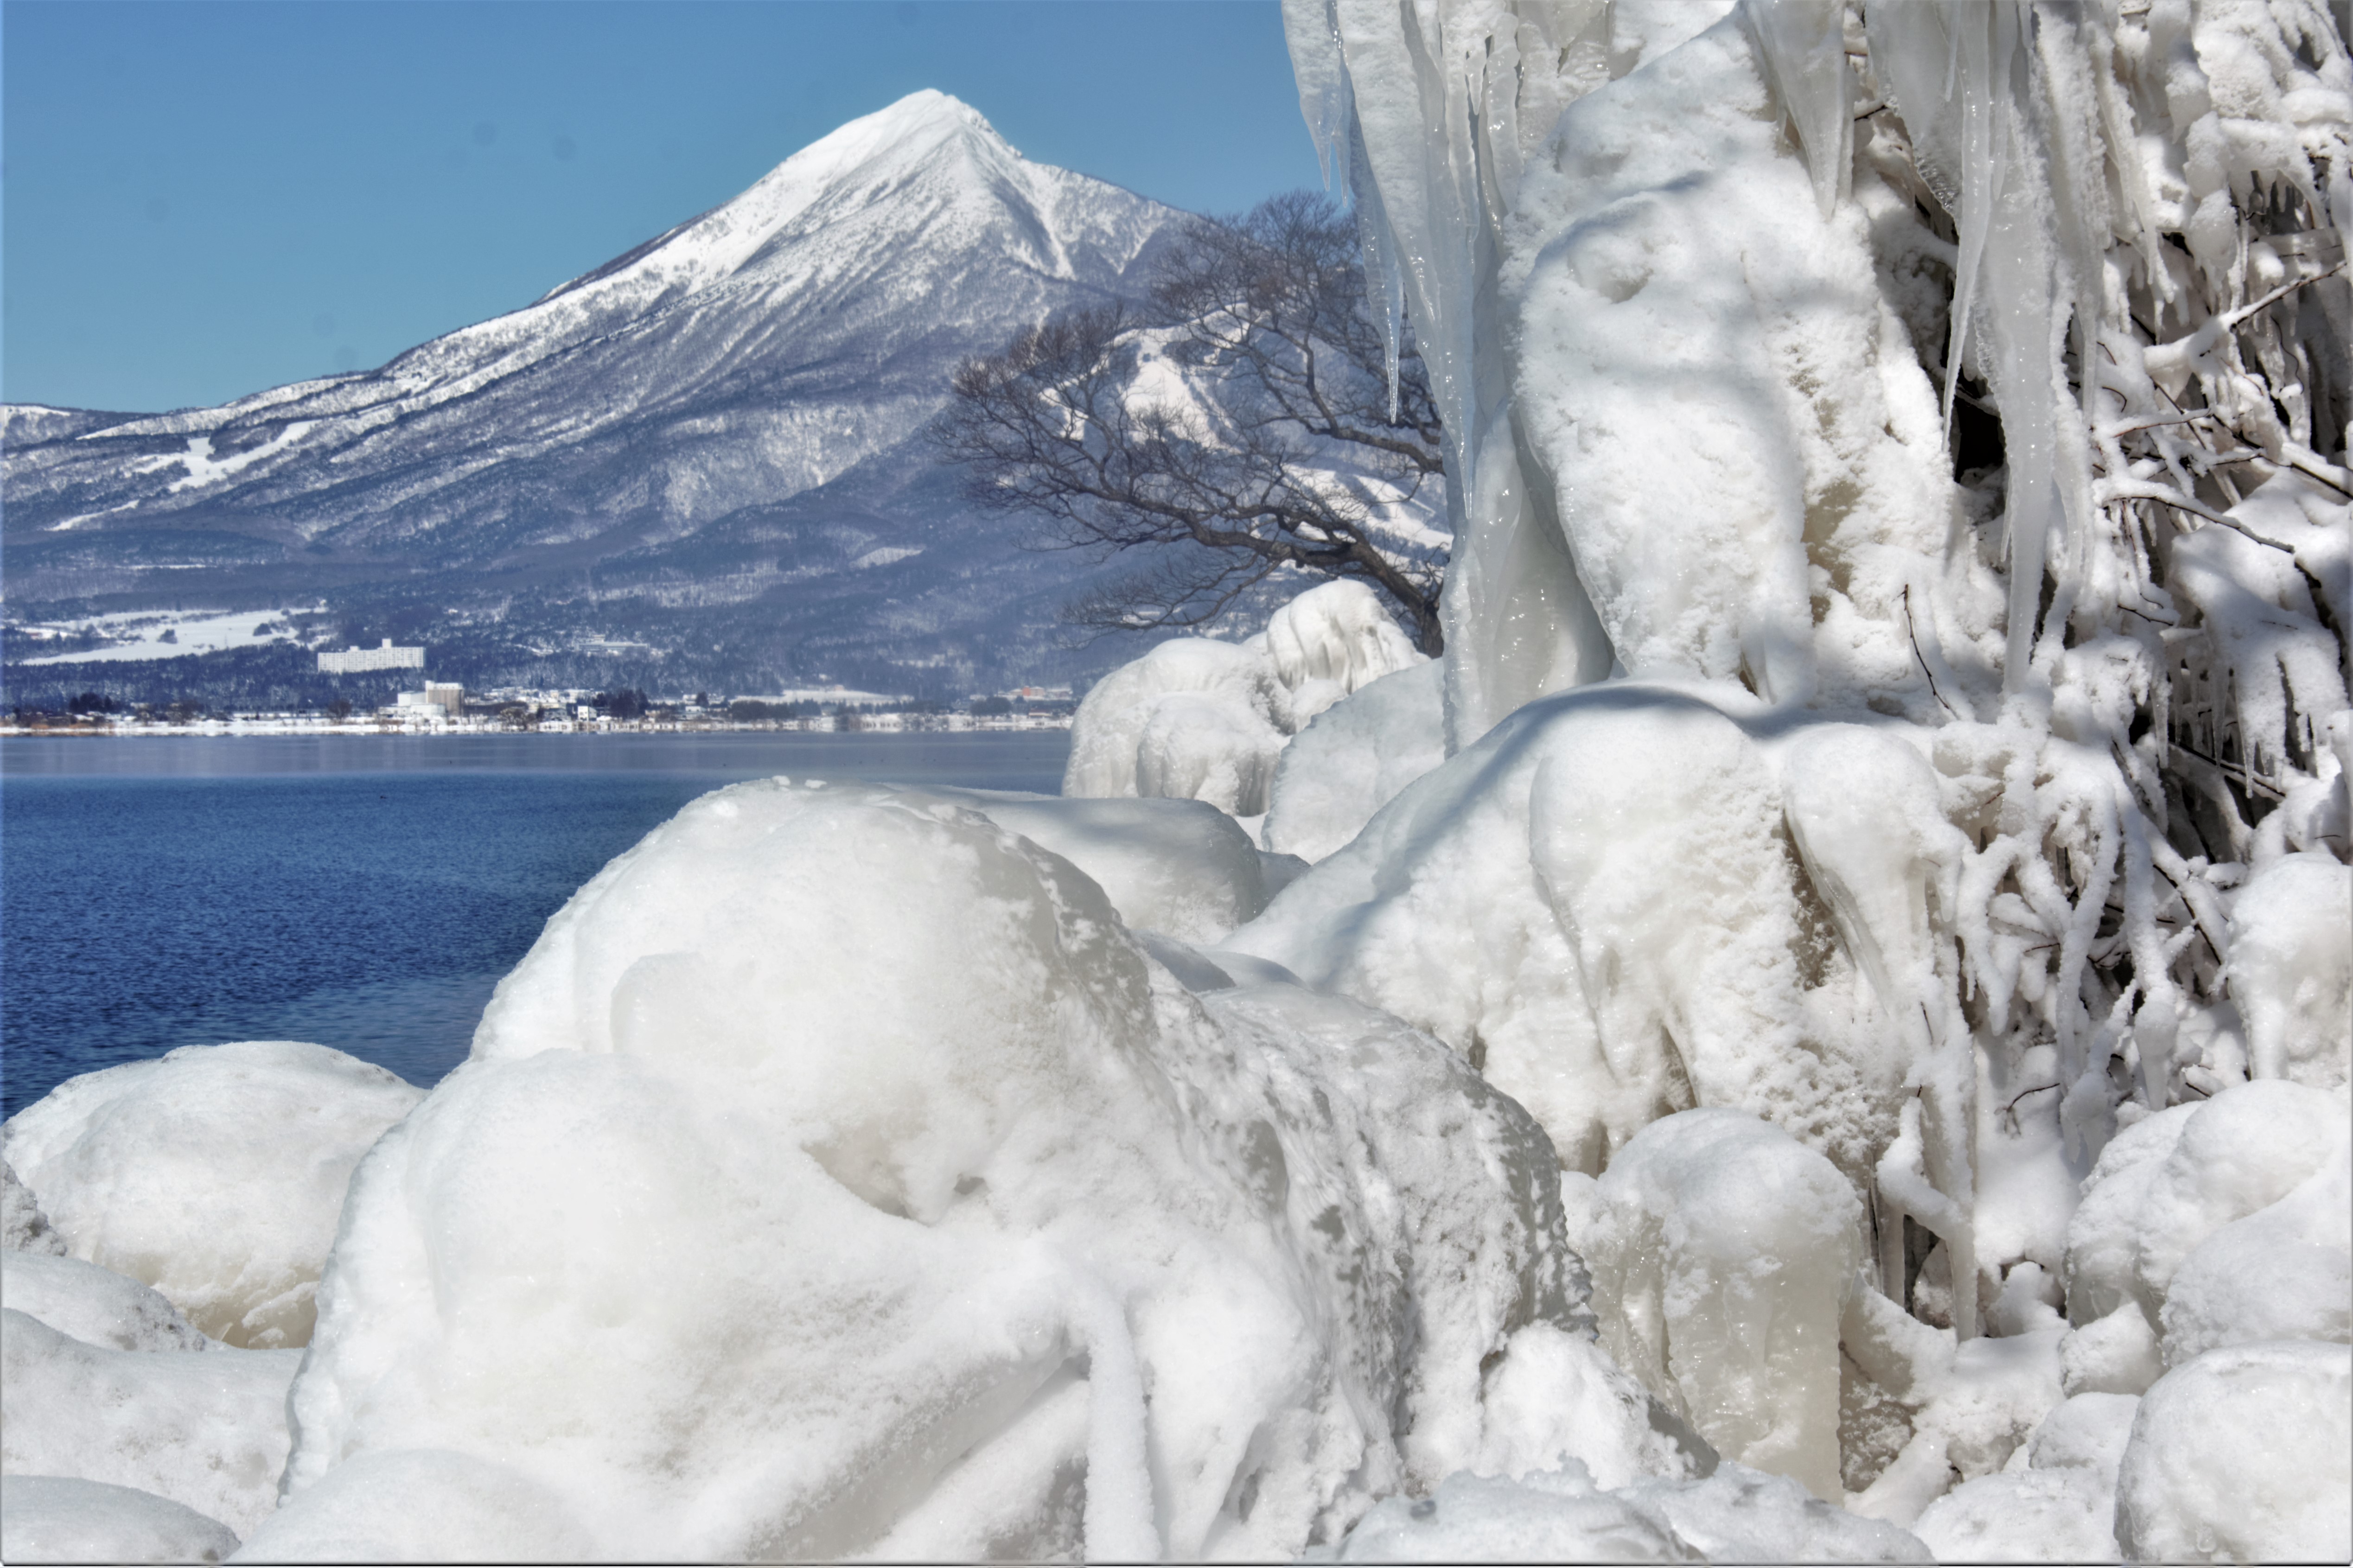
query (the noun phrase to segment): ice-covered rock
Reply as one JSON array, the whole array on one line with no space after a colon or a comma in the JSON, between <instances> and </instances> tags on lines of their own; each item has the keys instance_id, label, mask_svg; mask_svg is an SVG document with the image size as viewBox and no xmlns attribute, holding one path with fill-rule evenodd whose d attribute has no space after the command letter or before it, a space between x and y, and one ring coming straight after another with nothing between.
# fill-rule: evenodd
<instances>
[{"instance_id":1,"label":"ice-covered rock","mask_svg":"<svg viewBox=\"0 0 2353 1568\"><path fill-rule=\"evenodd\" d=\"M324 1047L291 1042L246 1042L176 1049L164 1057L76 1077L9 1120L0 1133L0 1147L75 1256L152 1285L205 1333L233 1345L260 1348L303 1345L311 1331L316 1280L335 1234L349 1173L370 1145L422 1098L422 1091L384 1069Z\"/></svg>"},{"instance_id":2,"label":"ice-covered rock","mask_svg":"<svg viewBox=\"0 0 2353 1568\"><path fill-rule=\"evenodd\" d=\"M280 1473L289 1453L287 1389L302 1357L297 1351L216 1348L199 1355L114 1350L83 1342L11 1308L0 1310L0 1467L12 1490L19 1475L74 1478L154 1493L245 1534L275 1506Z\"/></svg>"},{"instance_id":3,"label":"ice-covered rock","mask_svg":"<svg viewBox=\"0 0 2353 1568\"><path fill-rule=\"evenodd\" d=\"M1440 666L1434 660L1383 677L1318 714L1282 751L1274 774L1263 834L1267 848L1317 862L1347 843L1377 812L1408 785L1440 764L1446 755Z\"/></svg>"},{"instance_id":4,"label":"ice-covered rock","mask_svg":"<svg viewBox=\"0 0 2353 1568\"><path fill-rule=\"evenodd\" d=\"M2336 1562L2353 1557L2353 1505L2345 1482L2353 1470L2353 1348L2307 1341L2278 1341L2213 1350L2168 1372L2140 1402L2118 1472L2116 1539L2126 1560L2146 1562Z\"/></svg>"},{"instance_id":5,"label":"ice-covered rock","mask_svg":"<svg viewBox=\"0 0 2353 1568\"><path fill-rule=\"evenodd\" d=\"M1212 943L1261 911L1267 900L1264 858L1233 818L1206 803L1187 798L1081 798L939 788L931 793L965 805L1077 866L1102 888L1124 924L1197 944Z\"/></svg>"},{"instance_id":6,"label":"ice-covered rock","mask_svg":"<svg viewBox=\"0 0 2353 1568\"><path fill-rule=\"evenodd\" d=\"M181 1351L206 1349L210 1343L163 1295L137 1280L73 1258L10 1250L0 1252L0 1294L8 1308L21 1311L69 1336L95 1345L124 1351Z\"/></svg>"},{"instance_id":7,"label":"ice-covered rock","mask_svg":"<svg viewBox=\"0 0 2353 1568\"><path fill-rule=\"evenodd\" d=\"M1337 580L1308 590L1275 611L1265 631L1240 644L1189 637L1164 643L1103 678L1086 696L1076 713L1063 788L1065 796L1154 796L1204 800L1239 817L1264 815L1277 763L1288 741L1334 703L1382 678L1422 662L1370 588L1353 580Z\"/></svg>"},{"instance_id":8,"label":"ice-covered rock","mask_svg":"<svg viewBox=\"0 0 2353 1568\"><path fill-rule=\"evenodd\" d=\"M0 1490L0 1557L13 1563L60 1563L174 1564L219 1563L238 1547L238 1537L221 1522L162 1496L132 1488L67 1477L11 1474Z\"/></svg>"},{"instance_id":9,"label":"ice-covered rock","mask_svg":"<svg viewBox=\"0 0 2353 1568\"><path fill-rule=\"evenodd\" d=\"M1500 1441L1482 1404L1488 1373L1520 1363L1522 1405L1580 1401L1615 1423L1571 1436L1596 1458L1682 1468L1676 1450L1622 1458L1652 1432L1641 1392L1595 1358L1551 1357L1546 1335L1589 1335L1542 1131L1434 1041L1353 1004L1290 986L1228 987L1195 999L1134 944L1098 888L1067 863L954 802L915 792L765 782L707 795L607 868L560 912L488 1007L470 1058L363 1163L322 1295L321 1326L290 1400L297 1436L269 1550L335 1551L396 1516L406 1551L565 1550L582 1532L609 1554L839 1556L893 1543L920 1554L1279 1555L1336 1535L1381 1493L1451 1474Z\"/></svg>"},{"instance_id":10,"label":"ice-covered rock","mask_svg":"<svg viewBox=\"0 0 2353 1568\"><path fill-rule=\"evenodd\" d=\"M2230 986L2247 1025L2251 1075L2257 1078L2284 1078L2321 1089L2344 1087L2353 1066L2353 868L2322 853L2284 855L2256 876L2236 895L2231 914Z\"/></svg>"},{"instance_id":11,"label":"ice-covered rock","mask_svg":"<svg viewBox=\"0 0 2353 1568\"><path fill-rule=\"evenodd\" d=\"M1748 1466L1793 1477L1821 1498L1840 1499L1839 1326L1863 1254L1862 1205L1836 1167L1779 1130L1739 1110L1688 1110L1653 1122L1618 1152L1595 1188L1573 1235L1591 1270L1603 1344L1725 1456Z\"/></svg>"}]
</instances>

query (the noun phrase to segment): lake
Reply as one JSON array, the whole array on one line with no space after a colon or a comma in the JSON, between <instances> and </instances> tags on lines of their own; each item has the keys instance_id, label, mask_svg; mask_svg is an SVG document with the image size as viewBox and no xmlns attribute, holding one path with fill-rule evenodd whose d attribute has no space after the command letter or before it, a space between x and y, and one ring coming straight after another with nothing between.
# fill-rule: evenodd
<instances>
[{"instance_id":1,"label":"lake","mask_svg":"<svg viewBox=\"0 0 2353 1568\"><path fill-rule=\"evenodd\" d=\"M256 1037L308 1040L346 1050L428 1087L465 1058L476 1021L498 979L523 955L548 919L596 869L693 797L734 781L777 775L1058 792L1069 745L1068 731L913 734L738 732L609 735L0 738L0 1114L11 1115L69 1076L188 1046Z\"/></svg>"}]
</instances>

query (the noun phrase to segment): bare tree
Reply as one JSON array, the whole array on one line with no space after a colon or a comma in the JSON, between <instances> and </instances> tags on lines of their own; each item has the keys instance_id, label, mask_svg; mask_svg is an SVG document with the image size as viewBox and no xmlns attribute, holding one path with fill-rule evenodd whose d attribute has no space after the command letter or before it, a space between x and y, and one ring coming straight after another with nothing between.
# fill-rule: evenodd
<instances>
[{"instance_id":1,"label":"bare tree","mask_svg":"<svg viewBox=\"0 0 2353 1568\"><path fill-rule=\"evenodd\" d=\"M1271 198L1240 219L1196 219L1157 270L1148 307L1110 305L1080 310L1020 333L1002 354L966 361L953 375L954 402L934 432L943 458L969 467L967 494L983 507L1043 520L1033 546L1113 552L1161 545L1145 568L1064 608L1066 620L1107 630L1201 626L1283 566L1366 581L1388 599L1425 652L1439 652L1443 546L1422 523L1442 489L1441 429L1422 364L1408 342L1391 377L1384 333L1369 311L1355 222L1326 197L1304 191Z\"/></svg>"}]
</instances>

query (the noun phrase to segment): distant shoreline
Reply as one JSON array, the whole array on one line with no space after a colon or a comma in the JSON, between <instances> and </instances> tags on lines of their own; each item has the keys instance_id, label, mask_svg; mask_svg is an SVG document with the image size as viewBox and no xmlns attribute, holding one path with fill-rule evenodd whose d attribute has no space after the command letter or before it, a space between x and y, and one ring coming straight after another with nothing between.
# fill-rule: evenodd
<instances>
[{"instance_id":1,"label":"distant shoreline","mask_svg":"<svg viewBox=\"0 0 2353 1568\"><path fill-rule=\"evenodd\" d=\"M552 721L532 725L512 725L495 721L418 723L311 721L290 717L259 717L184 723L71 721L35 726L0 722L0 738L135 739L148 737L342 737L461 738L492 736L732 733L764 732L882 735L1038 731L1071 729L1071 714L974 717L962 714L882 714L846 717L732 721Z\"/></svg>"}]
</instances>

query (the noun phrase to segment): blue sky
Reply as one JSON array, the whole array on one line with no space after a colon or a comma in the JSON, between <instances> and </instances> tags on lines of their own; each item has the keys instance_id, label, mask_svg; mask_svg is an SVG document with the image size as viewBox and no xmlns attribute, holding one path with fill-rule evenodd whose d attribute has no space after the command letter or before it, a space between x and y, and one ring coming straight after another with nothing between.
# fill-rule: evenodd
<instances>
[{"instance_id":1,"label":"blue sky","mask_svg":"<svg viewBox=\"0 0 2353 1568\"><path fill-rule=\"evenodd\" d=\"M973 103L1027 156L1085 172L1191 210L1234 210L1320 177L1299 113L1274 0L394 0L248 4L227 0L7 0L0 8L5 69L5 170L0 170L0 395L10 400L132 411L207 405L306 376L378 364L416 342L512 308L744 189L784 158L843 122L927 86Z\"/></svg>"}]
</instances>

